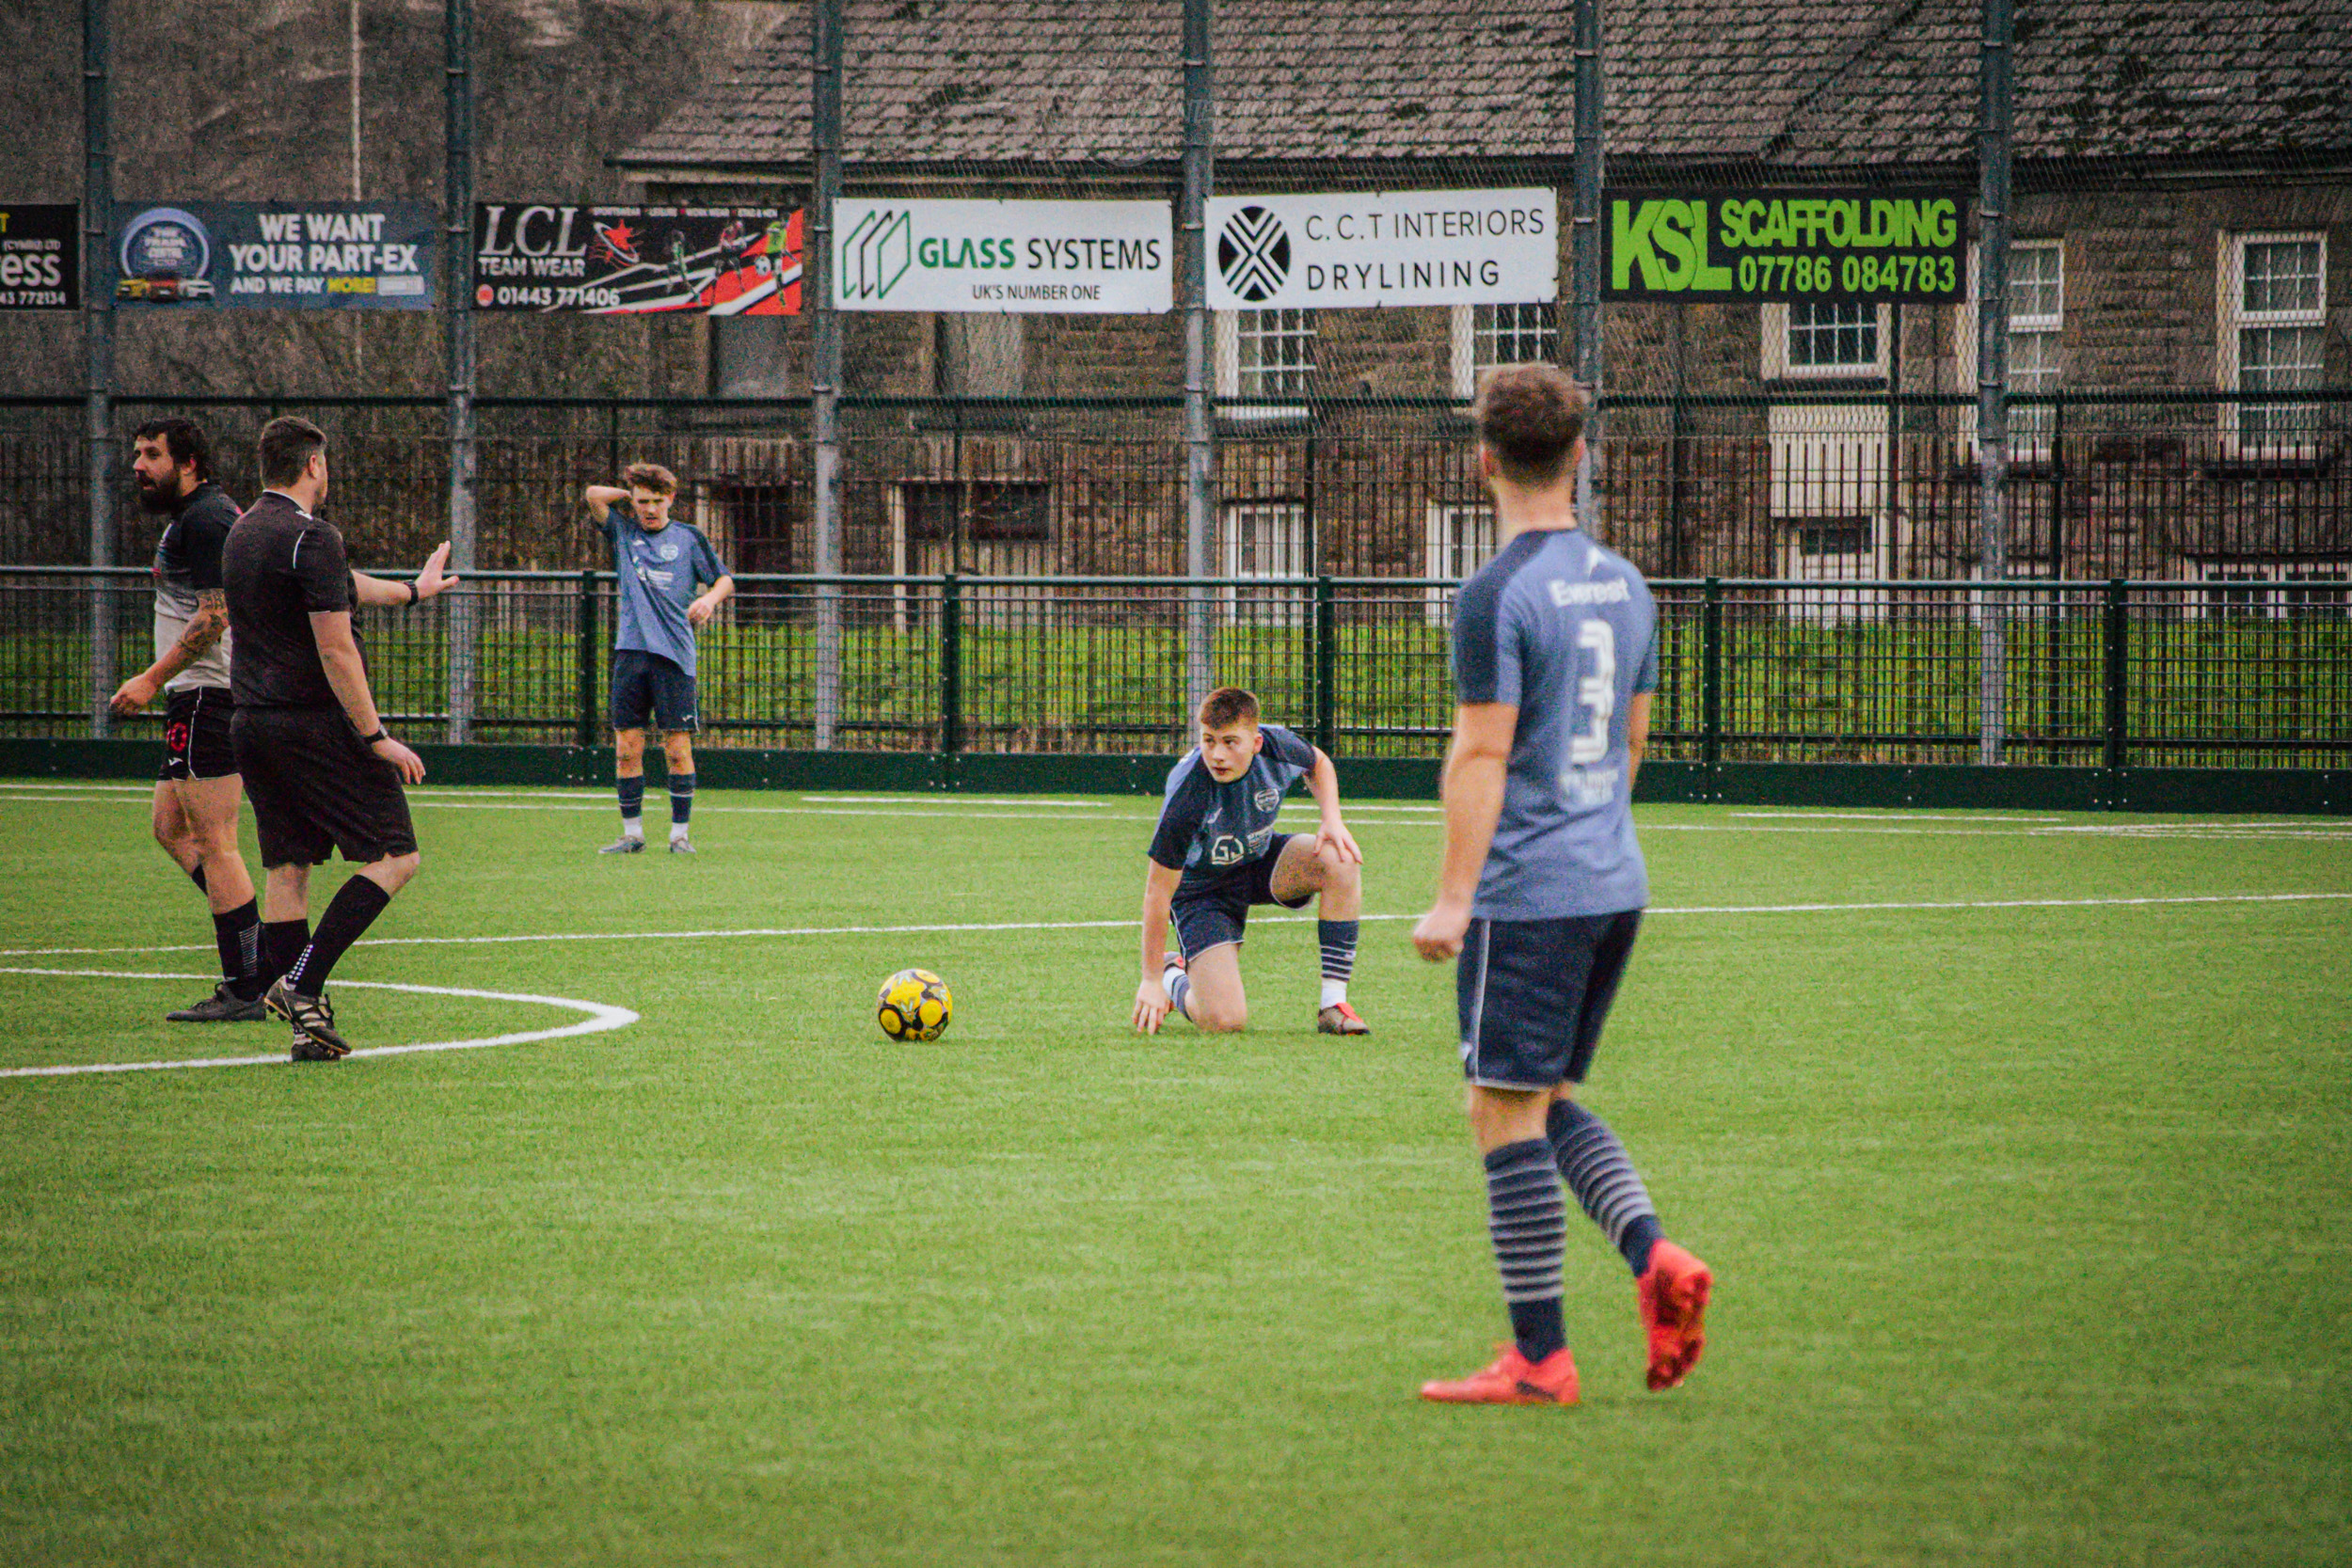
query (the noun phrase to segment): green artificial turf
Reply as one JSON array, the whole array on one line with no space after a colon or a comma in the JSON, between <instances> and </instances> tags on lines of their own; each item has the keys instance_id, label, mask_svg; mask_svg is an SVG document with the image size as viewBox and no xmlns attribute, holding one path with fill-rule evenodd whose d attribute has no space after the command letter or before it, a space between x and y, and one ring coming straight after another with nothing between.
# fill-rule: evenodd
<instances>
[{"instance_id":1,"label":"green artificial turf","mask_svg":"<svg viewBox=\"0 0 2352 1568\"><path fill-rule=\"evenodd\" d=\"M1627 1141L1674 1233L1719 1271L1708 1353L1684 1389L1645 1393L1630 1279L1590 1227L1572 1228L1566 1313L1586 1391L1578 1410L1432 1408L1413 1397L1422 1379L1470 1370L1503 1331L1477 1167L1460 1120L1451 974L1412 957L1404 920L1368 922L1355 1000L1378 1032L1362 1041L1315 1037L1312 925L1252 925L1248 1036L1135 1037L1126 1026L1149 803L703 795L695 857L597 858L613 821L595 793L452 791L416 797L425 871L338 972L342 1020L363 1048L564 1026L582 1015L540 1004L360 990L358 980L574 998L637 1010L632 1026L534 1043L349 1061L0 1080L0 1561L33 1563L1416 1564L2340 1563L2352 1554L2352 898L1720 913L1722 908L2352 893L2352 828L2116 819L1643 809L1655 905L1585 1097ZM0 966L205 974L211 938L199 899L148 842L142 791L0 788L0 846L13 873ZM205 982L0 974L0 1068L281 1053L282 1026L176 1029L155 1021ZM1369 914L1413 914L1432 886L1440 834L1426 813L1363 810ZM889 1046L870 1022L873 988L910 963L947 976L958 1013L936 1046ZM1044 928L456 943L396 939L1035 924Z\"/></svg>"}]
</instances>

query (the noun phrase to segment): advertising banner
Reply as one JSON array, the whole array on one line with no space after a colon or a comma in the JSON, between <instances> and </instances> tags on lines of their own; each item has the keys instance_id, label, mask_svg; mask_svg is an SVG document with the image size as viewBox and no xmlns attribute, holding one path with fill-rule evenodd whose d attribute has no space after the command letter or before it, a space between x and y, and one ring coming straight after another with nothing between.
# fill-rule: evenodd
<instances>
[{"instance_id":1,"label":"advertising banner","mask_svg":"<svg viewBox=\"0 0 2352 1568\"><path fill-rule=\"evenodd\" d=\"M108 283L119 307L222 308L431 310L437 303L439 218L431 202L403 199L379 201L116 203Z\"/></svg>"},{"instance_id":2,"label":"advertising banner","mask_svg":"<svg viewBox=\"0 0 2352 1568\"><path fill-rule=\"evenodd\" d=\"M1788 303L1794 302L1957 303L1966 296L1967 196L1962 191L1723 187L1708 190L1610 189L1604 198L1603 299Z\"/></svg>"},{"instance_id":3,"label":"advertising banner","mask_svg":"<svg viewBox=\"0 0 2352 1568\"><path fill-rule=\"evenodd\" d=\"M1436 306L1541 302L1558 297L1558 201L1549 187L1503 189L1214 198L1205 217L1215 248L1208 281L1210 306L1216 309Z\"/></svg>"},{"instance_id":4,"label":"advertising banner","mask_svg":"<svg viewBox=\"0 0 2352 1568\"><path fill-rule=\"evenodd\" d=\"M0 311L79 308L81 303L78 208L72 204L0 204Z\"/></svg>"},{"instance_id":5,"label":"advertising banner","mask_svg":"<svg viewBox=\"0 0 2352 1568\"><path fill-rule=\"evenodd\" d=\"M1171 212L1165 201L896 200L842 197L835 208L837 305L843 310L1050 313L1166 313L1174 298Z\"/></svg>"},{"instance_id":6,"label":"advertising banner","mask_svg":"<svg viewBox=\"0 0 2352 1568\"><path fill-rule=\"evenodd\" d=\"M800 313L803 214L769 208L602 206L508 202L477 204L474 222L473 300L477 309L540 313L768 315Z\"/></svg>"}]
</instances>

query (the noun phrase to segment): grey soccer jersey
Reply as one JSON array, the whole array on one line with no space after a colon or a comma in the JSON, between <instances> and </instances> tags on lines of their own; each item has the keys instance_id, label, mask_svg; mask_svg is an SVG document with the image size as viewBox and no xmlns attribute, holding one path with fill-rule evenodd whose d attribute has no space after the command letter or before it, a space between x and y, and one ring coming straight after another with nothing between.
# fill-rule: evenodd
<instances>
[{"instance_id":1,"label":"grey soccer jersey","mask_svg":"<svg viewBox=\"0 0 2352 1568\"><path fill-rule=\"evenodd\" d=\"M1461 703L1514 705L1519 709L1500 820L1482 874L1472 913L1478 918L1516 921L1609 913L1644 907L1648 896L1645 868L1629 816L1628 715L1630 696L1657 687L1656 612L1639 570L1578 530L1523 531L1459 590L1454 630L1454 673Z\"/></svg>"},{"instance_id":2,"label":"grey soccer jersey","mask_svg":"<svg viewBox=\"0 0 2352 1568\"><path fill-rule=\"evenodd\" d=\"M612 545L620 596L619 623L614 650L633 649L668 658L689 676L696 673L696 641L686 609L701 589L728 575L707 537L695 527L674 519L659 531L647 531L621 507L608 507L600 523Z\"/></svg>"},{"instance_id":3,"label":"grey soccer jersey","mask_svg":"<svg viewBox=\"0 0 2352 1568\"><path fill-rule=\"evenodd\" d=\"M1154 863L1184 871L1178 892L1216 881L1263 857L1270 844L1282 798L1293 784L1313 771L1315 748L1285 727L1263 723L1262 748L1243 775L1220 785L1204 766L1198 747L1175 764L1167 780L1162 812L1148 854Z\"/></svg>"},{"instance_id":4,"label":"grey soccer jersey","mask_svg":"<svg viewBox=\"0 0 2352 1568\"><path fill-rule=\"evenodd\" d=\"M156 653L159 657L176 647L188 624L199 611L200 593L222 589L221 562L223 547L239 512L218 483L206 480L179 504L159 539L152 569L155 587L153 627ZM165 684L169 692L199 687L227 689L230 686L231 638L226 627L213 646Z\"/></svg>"}]
</instances>

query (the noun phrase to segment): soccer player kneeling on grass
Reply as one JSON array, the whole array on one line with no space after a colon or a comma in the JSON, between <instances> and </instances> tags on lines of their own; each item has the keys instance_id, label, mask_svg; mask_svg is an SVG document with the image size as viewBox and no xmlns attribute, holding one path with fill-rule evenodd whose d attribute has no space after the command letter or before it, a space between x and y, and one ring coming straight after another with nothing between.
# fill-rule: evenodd
<instances>
[{"instance_id":1,"label":"soccer player kneeling on grass","mask_svg":"<svg viewBox=\"0 0 2352 1568\"><path fill-rule=\"evenodd\" d=\"M1323 980L1317 1028L1327 1035L1364 1035L1371 1031L1346 1000L1359 927L1361 852L1342 819L1335 768L1328 756L1284 727L1260 724L1256 699L1248 691L1225 687L1210 693L1198 711L1200 746L1171 768L1149 860L1142 916L1142 974L1133 1015L1136 1029L1152 1034L1172 1009L1210 1031L1239 1031L1247 1025L1247 1004L1237 958L1250 905L1273 903L1293 910L1320 895L1318 931ZM1274 832L1283 794L1304 777L1322 816L1313 838ZM1167 954L1168 927L1172 917L1180 950Z\"/></svg>"},{"instance_id":2,"label":"soccer player kneeling on grass","mask_svg":"<svg viewBox=\"0 0 2352 1568\"><path fill-rule=\"evenodd\" d=\"M1579 1379L1563 1327L1564 1182L1630 1265L1648 1340L1648 1386L1677 1386L1699 1358L1711 1273L1693 1255L1665 1240L1643 1182L1615 1134L1575 1099L1633 945L1648 883L1629 808L1657 682L1655 606L1639 571L1578 530L1573 478L1583 451L1584 396L1557 367L1525 365L1494 373L1474 405L1481 470L1492 493L1502 549L1460 589L1453 631L1459 705L1442 782L1447 834L1438 899L1412 935L1425 959L1457 958L1457 1001L1470 1127L1485 1162L1492 1239L1516 1343L1467 1379L1425 1384L1422 1397L1450 1403L1576 1403Z\"/></svg>"}]
</instances>

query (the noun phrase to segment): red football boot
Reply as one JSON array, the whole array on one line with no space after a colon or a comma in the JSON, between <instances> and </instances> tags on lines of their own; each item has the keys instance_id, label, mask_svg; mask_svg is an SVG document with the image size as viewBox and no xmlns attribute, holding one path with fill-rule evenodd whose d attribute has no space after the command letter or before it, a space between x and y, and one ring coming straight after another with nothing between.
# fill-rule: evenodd
<instances>
[{"instance_id":1,"label":"red football boot","mask_svg":"<svg viewBox=\"0 0 2352 1568\"><path fill-rule=\"evenodd\" d=\"M1495 1360L1483 1370L1458 1381L1432 1381L1422 1386L1421 1398L1438 1402L1515 1404L1577 1404L1579 1398L1578 1373L1570 1353L1565 1347L1532 1365L1515 1346L1504 1346Z\"/></svg>"},{"instance_id":2,"label":"red football boot","mask_svg":"<svg viewBox=\"0 0 2352 1568\"><path fill-rule=\"evenodd\" d=\"M1676 1243L1661 1240L1653 1244L1649 1267L1637 1280L1639 1307L1648 1340L1647 1386L1654 1392L1678 1386L1694 1367L1704 1348L1703 1317L1712 1287L1712 1273L1704 1262Z\"/></svg>"}]
</instances>

